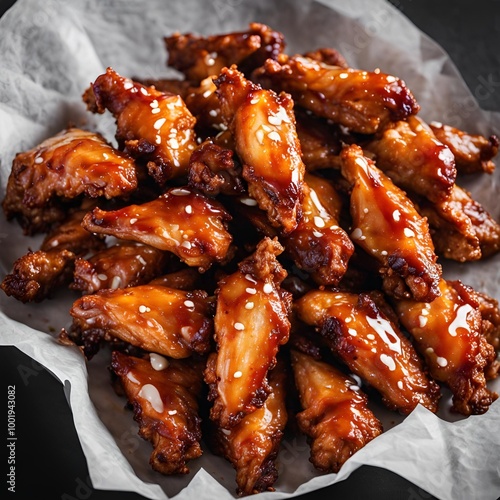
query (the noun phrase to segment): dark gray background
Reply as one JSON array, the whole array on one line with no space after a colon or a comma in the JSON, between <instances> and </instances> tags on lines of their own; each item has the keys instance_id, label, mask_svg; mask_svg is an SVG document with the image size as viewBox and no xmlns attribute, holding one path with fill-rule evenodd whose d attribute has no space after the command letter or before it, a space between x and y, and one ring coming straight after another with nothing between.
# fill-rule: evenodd
<instances>
[{"instance_id":1,"label":"dark gray background","mask_svg":"<svg viewBox=\"0 0 500 500\"><path fill-rule=\"evenodd\" d=\"M0 349L0 374L4 385L15 384L17 388L17 429L18 435L16 479L17 492L10 497L25 500L39 497L68 500L78 499L103 500L138 500L144 498L132 493L97 491L90 486L86 462L74 428L71 412L65 398L61 384L46 371L16 349L5 347ZM446 50L460 70L465 80L483 108L500 111L500 0L459 1L455 0L390 0L412 21ZM334 499L413 500L433 499L428 493L393 473L378 468L364 466L340 483L300 498L304 500ZM15 2L3 0L0 4L0 15ZM482 93L477 90L486 83L490 92ZM24 384L22 374L29 377L29 384ZM7 498L5 491L2 486L1 498Z\"/></svg>"}]
</instances>

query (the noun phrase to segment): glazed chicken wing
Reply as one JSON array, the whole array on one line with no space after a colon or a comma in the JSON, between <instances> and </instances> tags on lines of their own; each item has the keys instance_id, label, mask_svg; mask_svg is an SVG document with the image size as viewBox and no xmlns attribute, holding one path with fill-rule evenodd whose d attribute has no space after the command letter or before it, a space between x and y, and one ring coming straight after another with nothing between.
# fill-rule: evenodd
<instances>
[{"instance_id":1,"label":"glazed chicken wing","mask_svg":"<svg viewBox=\"0 0 500 500\"><path fill-rule=\"evenodd\" d=\"M449 197L444 200L434 203L424 199L417 198L416 203L420 214L427 218L437 254L446 258L462 262L476 260L490 256L500 251L500 226L483 207L480 203L473 199L467 191L455 184Z\"/></svg>"},{"instance_id":2,"label":"glazed chicken wing","mask_svg":"<svg viewBox=\"0 0 500 500\"><path fill-rule=\"evenodd\" d=\"M303 411L296 415L300 430L307 436L311 447L310 460L317 469L326 472L338 472L346 460L382 432L382 425L369 408L367 404L368 399L353 379L345 375L333 366L296 350L291 350L291 357L296 386L298 390Z\"/></svg>"},{"instance_id":3,"label":"glazed chicken wing","mask_svg":"<svg viewBox=\"0 0 500 500\"><path fill-rule=\"evenodd\" d=\"M298 268L310 274L314 281L320 285L337 285L345 274L349 260L354 250L354 247L346 232L339 226L338 217L340 200L333 187L325 180L307 173L303 187L304 195L301 207L302 217L296 229L287 235L283 235L281 239L287 253L293 260Z\"/></svg>"},{"instance_id":4,"label":"glazed chicken wing","mask_svg":"<svg viewBox=\"0 0 500 500\"><path fill-rule=\"evenodd\" d=\"M478 134L470 134L454 127L437 122L431 122L429 125L439 141L448 146L454 155L457 171L461 174L472 174L484 172L490 174L495 170L495 163L491 160L498 154L499 141L498 137L493 135L488 138Z\"/></svg>"},{"instance_id":5,"label":"glazed chicken wing","mask_svg":"<svg viewBox=\"0 0 500 500\"><path fill-rule=\"evenodd\" d=\"M450 149L436 138L431 128L419 116L410 116L406 120L398 121L386 127L378 138L366 145L366 149L375 154L375 160L378 168L382 170L396 185L406 191L413 192L425 197L434 202L445 199L451 193L456 177L455 158Z\"/></svg>"},{"instance_id":6,"label":"glazed chicken wing","mask_svg":"<svg viewBox=\"0 0 500 500\"><path fill-rule=\"evenodd\" d=\"M95 113L104 113L106 109L112 113L116 120L117 129L116 138L121 147L133 157L147 162L148 171L158 184L163 186L168 180L186 175L190 155L196 146L194 130L195 120L179 95L161 92L152 87L148 87L118 74L110 67L106 72L98 77L84 93L83 98L89 110Z\"/></svg>"},{"instance_id":7,"label":"glazed chicken wing","mask_svg":"<svg viewBox=\"0 0 500 500\"><path fill-rule=\"evenodd\" d=\"M282 34L273 30L268 26L258 23L250 23L248 31L213 35L205 37L195 35L190 33L184 34L176 33L164 39L168 54L167 64L184 74L188 80L198 82L212 75L218 75L223 68L236 64L243 72L249 72L264 63L267 58L275 58L284 50L284 38Z\"/></svg>"},{"instance_id":8,"label":"glazed chicken wing","mask_svg":"<svg viewBox=\"0 0 500 500\"><path fill-rule=\"evenodd\" d=\"M397 410L403 414L408 414L420 403L431 411L436 413L440 394L439 386L425 374L423 365L409 340L400 332L396 324L392 322L367 293L357 294L342 292L313 290L294 302L297 314L300 320L316 328L325 340L334 354L348 366L351 371L380 393L383 401L390 409Z\"/></svg>"},{"instance_id":9,"label":"glazed chicken wing","mask_svg":"<svg viewBox=\"0 0 500 500\"><path fill-rule=\"evenodd\" d=\"M31 302L40 302L45 299L51 297L55 291L62 286L66 285L70 282L73 269L72 265L76 257L74 253L65 249L54 249L46 251L40 250L34 252L31 251L19 258L14 262L12 271L4 277L0 287L8 296L11 296L24 303Z\"/></svg>"},{"instance_id":10,"label":"glazed chicken wing","mask_svg":"<svg viewBox=\"0 0 500 500\"><path fill-rule=\"evenodd\" d=\"M198 401L202 388L202 370L183 360L167 359L155 353L148 354L149 360L126 355L118 351L112 351L111 368L120 381L129 403L133 407L134 419L139 425L139 435L153 445L154 449L150 457L150 464L153 469L163 474L185 474L189 472L188 462L202 455L200 419L198 412Z\"/></svg>"},{"instance_id":11,"label":"glazed chicken wing","mask_svg":"<svg viewBox=\"0 0 500 500\"><path fill-rule=\"evenodd\" d=\"M260 208L266 211L272 224L281 227L286 234L296 228L300 217L300 204L303 194L302 186L305 168L301 158L300 144L296 132L291 99L285 94L276 95L273 91L264 90L247 79L234 67L223 69L220 75L215 81L223 115L234 137L236 151L243 165L243 177L248 183L248 192L258 203Z\"/></svg>"},{"instance_id":12,"label":"glazed chicken wing","mask_svg":"<svg viewBox=\"0 0 500 500\"><path fill-rule=\"evenodd\" d=\"M83 227L92 232L115 236L122 239L135 241L149 245L160 250L168 251L176 255L189 266L198 267L201 272L205 271L215 262L220 262L226 259L231 246L232 237L225 227L230 216L221 204L189 189L184 187L170 189L155 200L138 205L130 205L114 211L106 211L96 208L84 218Z\"/></svg>"},{"instance_id":13,"label":"glazed chicken wing","mask_svg":"<svg viewBox=\"0 0 500 500\"><path fill-rule=\"evenodd\" d=\"M207 139L197 147L191 156L189 168L188 181L189 186L202 192L206 195L212 197L222 194L229 196L245 194L245 187L241 175L241 169L234 159L232 150L220 146L214 143L211 139Z\"/></svg>"},{"instance_id":14,"label":"glazed chicken wing","mask_svg":"<svg viewBox=\"0 0 500 500\"><path fill-rule=\"evenodd\" d=\"M303 56L296 55L279 61L269 60L254 72L253 78L265 87L290 93L296 104L347 128L352 131L367 134L373 133L390 121L403 119L418 112L419 106L414 97L402 80L390 75L328 65Z\"/></svg>"},{"instance_id":15,"label":"glazed chicken wing","mask_svg":"<svg viewBox=\"0 0 500 500\"><path fill-rule=\"evenodd\" d=\"M273 485L277 479L278 473L275 462L288 418L285 401L286 371L283 363L278 361L278 365L269 372L269 382L270 392L262 407L245 416L240 423L230 429L216 428L215 433L215 450L232 463L236 471L237 495L244 496L274 490Z\"/></svg>"},{"instance_id":16,"label":"glazed chicken wing","mask_svg":"<svg viewBox=\"0 0 500 500\"><path fill-rule=\"evenodd\" d=\"M289 317L290 295L279 287L286 273L275 257L284 250L276 240L264 238L257 247L255 253L240 263L237 271L221 279L218 286L216 311L214 323L217 352L210 355L205 374L205 380L210 386L209 398L213 403L209 417L221 427L229 429L238 424L244 417L263 405L270 392L270 388L267 379L268 371L274 367L279 347L287 342L290 329Z\"/></svg>"},{"instance_id":17,"label":"glazed chicken wing","mask_svg":"<svg viewBox=\"0 0 500 500\"><path fill-rule=\"evenodd\" d=\"M213 321L210 301L205 292L200 291L188 292L160 286L141 285L124 289L110 289L100 290L95 294L82 296L74 302L70 312L73 319L72 329L75 335L88 353L97 353L99 342L117 339L142 349L175 358L185 358L195 353L204 354L208 352L213 331Z\"/></svg>"},{"instance_id":18,"label":"glazed chicken wing","mask_svg":"<svg viewBox=\"0 0 500 500\"><path fill-rule=\"evenodd\" d=\"M82 196L93 198L104 197L108 199L125 196L137 188L136 166L129 156L113 148L98 134L75 128L70 128L44 141L31 150L17 154L14 160L2 206L8 220L16 218L27 235L49 230L54 222L60 222L66 218L67 210L63 203Z\"/></svg>"},{"instance_id":19,"label":"glazed chicken wing","mask_svg":"<svg viewBox=\"0 0 500 500\"><path fill-rule=\"evenodd\" d=\"M482 318L478 303L474 299L474 295L468 292L463 284L442 279L440 283L441 296L430 303L423 303L410 300L394 300L393 305L401 323L410 333L414 339L416 347L424 358L433 378L446 384L453 394L453 410L464 415L485 413L497 395L486 388L485 370L495 362L495 351L482 334Z\"/></svg>"},{"instance_id":20,"label":"glazed chicken wing","mask_svg":"<svg viewBox=\"0 0 500 500\"><path fill-rule=\"evenodd\" d=\"M111 246L93 255L87 259L83 258L76 259L73 280L69 288L91 295L101 289L110 288L124 288L144 284L159 276L165 269L169 254L148 245L124 241Z\"/></svg>"},{"instance_id":21,"label":"glazed chicken wing","mask_svg":"<svg viewBox=\"0 0 500 500\"><path fill-rule=\"evenodd\" d=\"M341 154L342 162L342 174L351 185L350 206L354 229L351 234L351 239L379 261L384 279L384 288L386 292L397 297L411 297L423 301L431 301L439 295L439 280L441 276L441 268L437 260L426 219L419 215L413 204L401 190L363 154L362 149L357 145L345 147Z\"/></svg>"}]
</instances>

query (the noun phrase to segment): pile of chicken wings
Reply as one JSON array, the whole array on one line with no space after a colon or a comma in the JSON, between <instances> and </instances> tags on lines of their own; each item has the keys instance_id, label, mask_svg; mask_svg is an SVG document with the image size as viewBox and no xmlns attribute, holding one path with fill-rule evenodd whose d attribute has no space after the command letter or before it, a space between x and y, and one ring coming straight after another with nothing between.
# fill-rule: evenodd
<instances>
[{"instance_id":1,"label":"pile of chicken wings","mask_svg":"<svg viewBox=\"0 0 500 500\"><path fill-rule=\"evenodd\" d=\"M15 157L2 205L6 218L20 224L26 236L45 234L41 247L18 258L0 286L6 294L26 303L50 299L65 290L75 294L71 327L60 330L59 341L79 347L88 362L100 351L108 354L113 386L130 407L141 437L152 443L151 468L163 474L187 474L190 462L207 450L225 457L236 469L236 492L242 496L273 489L281 440L288 431L307 435L311 463L321 472L337 472L349 457L383 432L382 424L367 403L373 399L406 416L419 404L437 413L444 390L452 394L452 410L465 416L484 413L498 396L486 386L499 372L500 316L497 300L457 280L447 280L441 266L446 259L465 263L489 258L500 250L500 226L460 183L468 176L492 175L499 142L496 136L475 135L446 124L424 122L415 96L400 78L382 72L353 69L333 47L299 54L286 54L284 35L265 25L252 22L246 31L205 36L175 33L165 38L168 66L178 72L180 78L153 80L121 75L110 67L81 92L89 113L111 113L116 123L115 146L93 131L70 127Z\"/></svg>"}]
</instances>

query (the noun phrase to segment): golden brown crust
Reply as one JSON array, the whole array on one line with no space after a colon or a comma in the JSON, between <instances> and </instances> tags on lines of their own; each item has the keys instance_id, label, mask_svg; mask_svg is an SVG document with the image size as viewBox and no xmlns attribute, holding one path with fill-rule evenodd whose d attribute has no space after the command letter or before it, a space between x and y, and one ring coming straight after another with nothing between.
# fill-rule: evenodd
<instances>
[{"instance_id":1,"label":"golden brown crust","mask_svg":"<svg viewBox=\"0 0 500 500\"><path fill-rule=\"evenodd\" d=\"M295 302L295 307L298 317L307 324L314 326L327 342L332 352L356 374L381 394L383 402L392 409L407 415L419 403L436 413L440 395L439 386L426 375L424 367L410 342L367 294L356 294L341 292L316 290L307 293Z\"/></svg>"},{"instance_id":2,"label":"golden brown crust","mask_svg":"<svg viewBox=\"0 0 500 500\"><path fill-rule=\"evenodd\" d=\"M201 395L202 385L202 372L191 364L180 360L161 359L161 364L166 366L159 370L158 355L150 354L153 361L126 355L117 351L112 352L111 368L120 381L128 401L134 412L134 420L139 424L139 435L153 445L154 449L150 457L150 463L153 469L163 474L185 474L189 473L188 462L202 455L200 419L198 412L198 399Z\"/></svg>"},{"instance_id":3,"label":"golden brown crust","mask_svg":"<svg viewBox=\"0 0 500 500\"><path fill-rule=\"evenodd\" d=\"M338 472L346 460L382 432L382 425L367 406L368 398L352 378L345 375L333 366L296 350L291 350L291 358L296 387L298 389L303 410L296 415L300 430L307 435L311 449L310 460L316 468L324 472Z\"/></svg>"}]
</instances>

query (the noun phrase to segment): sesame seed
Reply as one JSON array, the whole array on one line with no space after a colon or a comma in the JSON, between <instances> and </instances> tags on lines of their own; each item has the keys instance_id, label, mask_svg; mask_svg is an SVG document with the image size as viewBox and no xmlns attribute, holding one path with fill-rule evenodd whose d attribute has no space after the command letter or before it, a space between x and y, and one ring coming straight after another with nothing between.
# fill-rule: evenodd
<instances>
[{"instance_id":1,"label":"sesame seed","mask_svg":"<svg viewBox=\"0 0 500 500\"><path fill-rule=\"evenodd\" d=\"M152 114L157 114L161 112L160 108L154 108L151 110Z\"/></svg>"},{"instance_id":2,"label":"sesame seed","mask_svg":"<svg viewBox=\"0 0 500 500\"><path fill-rule=\"evenodd\" d=\"M255 199L248 197L244 197L246 198L241 198L240 201L241 203L246 205L249 206L255 206L257 205L257 201Z\"/></svg>"},{"instance_id":3,"label":"sesame seed","mask_svg":"<svg viewBox=\"0 0 500 500\"><path fill-rule=\"evenodd\" d=\"M222 433L226 435L230 435L231 434L231 430L229 429L221 428Z\"/></svg>"},{"instance_id":4,"label":"sesame seed","mask_svg":"<svg viewBox=\"0 0 500 500\"><path fill-rule=\"evenodd\" d=\"M264 135L264 131L262 129L258 129L255 134L258 141L262 146L263 143Z\"/></svg>"},{"instance_id":5,"label":"sesame seed","mask_svg":"<svg viewBox=\"0 0 500 500\"><path fill-rule=\"evenodd\" d=\"M382 256L387 256L388 254L389 253L385 250L383 250L380 252Z\"/></svg>"},{"instance_id":6,"label":"sesame seed","mask_svg":"<svg viewBox=\"0 0 500 500\"><path fill-rule=\"evenodd\" d=\"M168 413L169 415L173 415L177 414L177 410L169 410Z\"/></svg>"},{"instance_id":7,"label":"sesame seed","mask_svg":"<svg viewBox=\"0 0 500 500\"><path fill-rule=\"evenodd\" d=\"M400 221L400 217L401 215L400 211L396 209L397 210L394 210L392 214L393 220L397 222Z\"/></svg>"},{"instance_id":8,"label":"sesame seed","mask_svg":"<svg viewBox=\"0 0 500 500\"><path fill-rule=\"evenodd\" d=\"M245 328L243 324L239 322L237 322L234 324L234 328L239 331L243 331Z\"/></svg>"},{"instance_id":9,"label":"sesame seed","mask_svg":"<svg viewBox=\"0 0 500 500\"><path fill-rule=\"evenodd\" d=\"M357 336L357 331L355 329L349 328L348 331L349 334L353 336Z\"/></svg>"},{"instance_id":10,"label":"sesame seed","mask_svg":"<svg viewBox=\"0 0 500 500\"><path fill-rule=\"evenodd\" d=\"M355 239L360 239L363 235L362 230L359 228L355 228L351 235L352 238Z\"/></svg>"},{"instance_id":11,"label":"sesame seed","mask_svg":"<svg viewBox=\"0 0 500 500\"><path fill-rule=\"evenodd\" d=\"M446 367L448 364L448 360L445 358L441 357L437 357L436 362L440 367Z\"/></svg>"},{"instance_id":12,"label":"sesame seed","mask_svg":"<svg viewBox=\"0 0 500 500\"><path fill-rule=\"evenodd\" d=\"M175 188L170 191L170 193L176 196L185 196L191 194L191 191L181 188Z\"/></svg>"},{"instance_id":13,"label":"sesame seed","mask_svg":"<svg viewBox=\"0 0 500 500\"><path fill-rule=\"evenodd\" d=\"M348 78L348 73L343 73L345 72L341 73L338 75L340 79L344 79Z\"/></svg>"},{"instance_id":14,"label":"sesame seed","mask_svg":"<svg viewBox=\"0 0 500 500\"><path fill-rule=\"evenodd\" d=\"M185 299L184 304L187 308L194 308L195 306L194 302L190 300L186 300Z\"/></svg>"},{"instance_id":15,"label":"sesame seed","mask_svg":"<svg viewBox=\"0 0 500 500\"><path fill-rule=\"evenodd\" d=\"M273 290L273 286L269 283L265 283L263 289L264 293L268 294L272 292Z\"/></svg>"},{"instance_id":16,"label":"sesame seed","mask_svg":"<svg viewBox=\"0 0 500 500\"><path fill-rule=\"evenodd\" d=\"M35 164L39 164L43 163L43 158L39 156L35 158L34 162Z\"/></svg>"},{"instance_id":17,"label":"sesame seed","mask_svg":"<svg viewBox=\"0 0 500 500\"><path fill-rule=\"evenodd\" d=\"M257 282L252 276L252 275L247 273L246 275L245 273L245 279L249 281L254 284L258 283Z\"/></svg>"},{"instance_id":18,"label":"sesame seed","mask_svg":"<svg viewBox=\"0 0 500 500\"><path fill-rule=\"evenodd\" d=\"M430 354L434 353L434 349L432 347L428 347L426 350L427 355L428 354Z\"/></svg>"},{"instance_id":19,"label":"sesame seed","mask_svg":"<svg viewBox=\"0 0 500 500\"><path fill-rule=\"evenodd\" d=\"M281 139L281 137L278 132L274 131L268 133L268 138L274 141L280 141Z\"/></svg>"},{"instance_id":20,"label":"sesame seed","mask_svg":"<svg viewBox=\"0 0 500 500\"><path fill-rule=\"evenodd\" d=\"M142 88L141 86L140 91L143 95L148 96L149 94L147 90L143 87Z\"/></svg>"},{"instance_id":21,"label":"sesame seed","mask_svg":"<svg viewBox=\"0 0 500 500\"><path fill-rule=\"evenodd\" d=\"M414 237L415 235L415 233L409 228L404 228L404 232L405 236L410 237Z\"/></svg>"},{"instance_id":22,"label":"sesame seed","mask_svg":"<svg viewBox=\"0 0 500 500\"><path fill-rule=\"evenodd\" d=\"M141 265L146 266L147 264L147 263L141 255L137 255L136 258L139 262Z\"/></svg>"},{"instance_id":23,"label":"sesame seed","mask_svg":"<svg viewBox=\"0 0 500 500\"><path fill-rule=\"evenodd\" d=\"M105 160L109 159L109 155L107 153L103 153L102 155Z\"/></svg>"},{"instance_id":24,"label":"sesame seed","mask_svg":"<svg viewBox=\"0 0 500 500\"><path fill-rule=\"evenodd\" d=\"M137 221L139 219L135 218L131 218L129 222L131 224L129 225L134 225Z\"/></svg>"},{"instance_id":25,"label":"sesame seed","mask_svg":"<svg viewBox=\"0 0 500 500\"><path fill-rule=\"evenodd\" d=\"M102 281L106 281L107 279L107 275L102 273L97 275L98 279Z\"/></svg>"},{"instance_id":26,"label":"sesame seed","mask_svg":"<svg viewBox=\"0 0 500 500\"><path fill-rule=\"evenodd\" d=\"M370 340L374 340L376 338L375 335L370 333L371 334L367 334L366 337Z\"/></svg>"},{"instance_id":27,"label":"sesame seed","mask_svg":"<svg viewBox=\"0 0 500 500\"><path fill-rule=\"evenodd\" d=\"M235 378L241 378L242 376L242 372L240 371L236 371L233 376Z\"/></svg>"},{"instance_id":28,"label":"sesame seed","mask_svg":"<svg viewBox=\"0 0 500 500\"><path fill-rule=\"evenodd\" d=\"M250 100L250 104L257 104L259 102L259 98L257 97L255 97Z\"/></svg>"},{"instance_id":29,"label":"sesame seed","mask_svg":"<svg viewBox=\"0 0 500 500\"><path fill-rule=\"evenodd\" d=\"M422 315L420 315L419 318L419 326L422 328L427 324L428 320L428 318Z\"/></svg>"},{"instance_id":30,"label":"sesame seed","mask_svg":"<svg viewBox=\"0 0 500 500\"><path fill-rule=\"evenodd\" d=\"M159 105L157 100L155 99L150 103L150 107L153 108L158 108L158 104Z\"/></svg>"},{"instance_id":31,"label":"sesame seed","mask_svg":"<svg viewBox=\"0 0 500 500\"><path fill-rule=\"evenodd\" d=\"M400 379L397 383L398 388L401 390L402 390L404 386L402 381Z\"/></svg>"},{"instance_id":32,"label":"sesame seed","mask_svg":"<svg viewBox=\"0 0 500 500\"><path fill-rule=\"evenodd\" d=\"M133 82L129 81L126 81L123 86L124 89L127 90L128 90L134 87L134 86Z\"/></svg>"},{"instance_id":33,"label":"sesame seed","mask_svg":"<svg viewBox=\"0 0 500 500\"><path fill-rule=\"evenodd\" d=\"M348 323L352 321L352 318L351 317L347 317L345 320L345 323Z\"/></svg>"},{"instance_id":34,"label":"sesame seed","mask_svg":"<svg viewBox=\"0 0 500 500\"><path fill-rule=\"evenodd\" d=\"M114 276L112 281L111 286L112 289L118 289L121 283L121 278L118 276Z\"/></svg>"},{"instance_id":35,"label":"sesame seed","mask_svg":"<svg viewBox=\"0 0 500 500\"><path fill-rule=\"evenodd\" d=\"M319 238L323 236L324 235L320 232L315 230L313 230L313 235L317 238Z\"/></svg>"},{"instance_id":36,"label":"sesame seed","mask_svg":"<svg viewBox=\"0 0 500 500\"><path fill-rule=\"evenodd\" d=\"M212 93L212 90L208 90L206 91L202 94L204 98L208 98Z\"/></svg>"},{"instance_id":37,"label":"sesame seed","mask_svg":"<svg viewBox=\"0 0 500 500\"><path fill-rule=\"evenodd\" d=\"M245 304L245 309L250 310L254 308L254 302L250 301Z\"/></svg>"},{"instance_id":38,"label":"sesame seed","mask_svg":"<svg viewBox=\"0 0 500 500\"><path fill-rule=\"evenodd\" d=\"M357 385L353 384L349 386L349 389L355 391L359 391L360 389L361 388Z\"/></svg>"},{"instance_id":39,"label":"sesame seed","mask_svg":"<svg viewBox=\"0 0 500 500\"><path fill-rule=\"evenodd\" d=\"M209 111L209 115L213 117L217 116L218 112L218 110L213 109Z\"/></svg>"},{"instance_id":40,"label":"sesame seed","mask_svg":"<svg viewBox=\"0 0 500 500\"><path fill-rule=\"evenodd\" d=\"M396 364L393 358L383 353L383 354L380 355L380 359L382 363L388 367L390 371L395 371L396 369Z\"/></svg>"},{"instance_id":41,"label":"sesame seed","mask_svg":"<svg viewBox=\"0 0 500 500\"><path fill-rule=\"evenodd\" d=\"M154 129L158 130L163 126L166 121L166 118L161 118L157 120L156 120L153 126L154 126Z\"/></svg>"},{"instance_id":42,"label":"sesame seed","mask_svg":"<svg viewBox=\"0 0 500 500\"><path fill-rule=\"evenodd\" d=\"M139 312L142 313L150 312L151 309L147 306L143 305L140 305L139 308Z\"/></svg>"},{"instance_id":43,"label":"sesame seed","mask_svg":"<svg viewBox=\"0 0 500 500\"><path fill-rule=\"evenodd\" d=\"M192 245L189 241L183 241L180 246L185 248L187 249L191 249Z\"/></svg>"},{"instance_id":44,"label":"sesame seed","mask_svg":"<svg viewBox=\"0 0 500 500\"><path fill-rule=\"evenodd\" d=\"M325 227L325 222L323 218L319 216L315 216L313 220L316 227L321 228Z\"/></svg>"},{"instance_id":45,"label":"sesame seed","mask_svg":"<svg viewBox=\"0 0 500 500\"><path fill-rule=\"evenodd\" d=\"M176 138L172 138L172 136L168 141L168 145L173 149L179 149L179 144Z\"/></svg>"},{"instance_id":46,"label":"sesame seed","mask_svg":"<svg viewBox=\"0 0 500 500\"><path fill-rule=\"evenodd\" d=\"M257 294L255 293L257 292L255 288L252 288L248 287L247 289L246 287L246 292L253 295L253 294Z\"/></svg>"},{"instance_id":47,"label":"sesame seed","mask_svg":"<svg viewBox=\"0 0 500 500\"><path fill-rule=\"evenodd\" d=\"M369 209L365 207L363 210L363 211L366 215L369 211Z\"/></svg>"},{"instance_id":48,"label":"sesame seed","mask_svg":"<svg viewBox=\"0 0 500 500\"><path fill-rule=\"evenodd\" d=\"M161 136L157 135L156 134L155 140L156 144L161 144Z\"/></svg>"},{"instance_id":49,"label":"sesame seed","mask_svg":"<svg viewBox=\"0 0 500 500\"><path fill-rule=\"evenodd\" d=\"M281 125L282 121L280 117L272 115L268 117L268 122L273 125L277 126Z\"/></svg>"},{"instance_id":50,"label":"sesame seed","mask_svg":"<svg viewBox=\"0 0 500 500\"><path fill-rule=\"evenodd\" d=\"M185 212L188 214L192 214L193 210L192 206L191 205L187 205L185 208Z\"/></svg>"}]
</instances>

